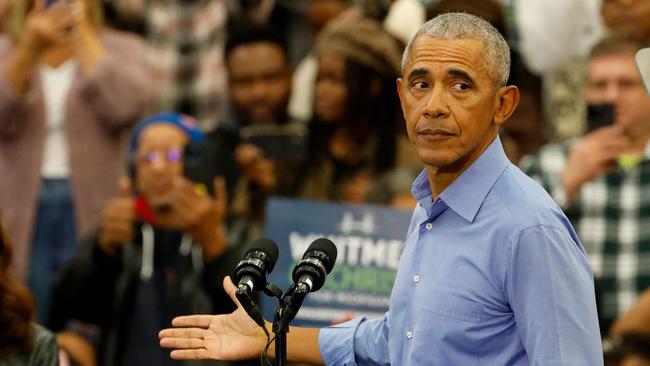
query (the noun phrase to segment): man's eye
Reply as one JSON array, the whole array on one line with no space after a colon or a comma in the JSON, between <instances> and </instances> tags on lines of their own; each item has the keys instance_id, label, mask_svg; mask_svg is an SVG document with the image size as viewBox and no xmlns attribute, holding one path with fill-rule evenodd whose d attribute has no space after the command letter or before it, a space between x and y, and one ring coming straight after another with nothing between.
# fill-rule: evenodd
<instances>
[{"instance_id":1,"label":"man's eye","mask_svg":"<svg viewBox=\"0 0 650 366\"><path fill-rule=\"evenodd\" d=\"M462 91L467 91L471 88L469 84L461 82L457 83L456 83L452 86L455 90Z\"/></svg>"},{"instance_id":2,"label":"man's eye","mask_svg":"<svg viewBox=\"0 0 650 366\"><path fill-rule=\"evenodd\" d=\"M412 88L417 89L424 89L428 88L429 84L426 82L422 81L418 81L413 83L412 84Z\"/></svg>"}]
</instances>

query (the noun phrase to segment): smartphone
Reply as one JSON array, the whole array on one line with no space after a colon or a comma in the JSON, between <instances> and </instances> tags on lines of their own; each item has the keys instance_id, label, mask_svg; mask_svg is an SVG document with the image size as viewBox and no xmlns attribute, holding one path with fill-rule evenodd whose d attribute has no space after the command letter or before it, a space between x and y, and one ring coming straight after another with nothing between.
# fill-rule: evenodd
<instances>
[{"instance_id":1,"label":"smartphone","mask_svg":"<svg viewBox=\"0 0 650 366\"><path fill-rule=\"evenodd\" d=\"M645 48L640 50L636 54L636 62L639 72L644 83L646 90L650 96L650 48Z\"/></svg>"},{"instance_id":2,"label":"smartphone","mask_svg":"<svg viewBox=\"0 0 650 366\"><path fill-rule=\"evenodd\" d=\"M614 114L614 106L611 104L591 104L587 106L587 133L603 127L613 124L615 115Z\"/></svg>"},{"instance_id":3,"label":"smartphone","mask_svg":"<svg viewBox=\"0 0 650 366\"><path fill-rule=\"evenodd\" d=\"M248 143L256 146L260 148L268 158L276 160L293 161L305 161L307 153L307 128L304 124L298 123L290 123L285 125L264 125L246 126L240 129L240 138L242 143Z\"/></svg>"},{"instance_id":4,"label":"smartphone","mask_svg":"<svg viewBox=\"0 0 650 366\"><path fill-rule=\"evenodd\" d=\"M206 169L206 165L204 147L202 144L190 143L184 149L183 161L184 177L193 182L197 190L214 196L214 188L211 181L213 177L207 176Z\"/></svg>"}]
</instances>

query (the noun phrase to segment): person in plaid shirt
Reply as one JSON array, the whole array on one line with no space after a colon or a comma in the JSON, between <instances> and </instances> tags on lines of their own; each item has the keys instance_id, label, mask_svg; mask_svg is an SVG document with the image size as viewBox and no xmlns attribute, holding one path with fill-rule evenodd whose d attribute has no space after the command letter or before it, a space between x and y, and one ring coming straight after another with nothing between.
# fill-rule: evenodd
<instances>
[{"instance_id":1,"label":"person in plaid shirt","mask_svg":"<svg viewBox=\"0 0 650 366\"><path fill-rule=\"evenodd\" d=\"M650 286L650 181L650 103L634 61L636 50L647 46L645 42L632 36L614 35L605 38L594 47L589 58L585 98L589 105L613 105L613 114L602 122L611 122L604 126L595 126L596 114L587 125L594 127L580 138L545 146L537 154L524 158L521 163L522 170L545 187L572 222L589 255L600 293L601 334L605 335L614 319L633 304L641 292Z\"/></svg>"}]
</instances>

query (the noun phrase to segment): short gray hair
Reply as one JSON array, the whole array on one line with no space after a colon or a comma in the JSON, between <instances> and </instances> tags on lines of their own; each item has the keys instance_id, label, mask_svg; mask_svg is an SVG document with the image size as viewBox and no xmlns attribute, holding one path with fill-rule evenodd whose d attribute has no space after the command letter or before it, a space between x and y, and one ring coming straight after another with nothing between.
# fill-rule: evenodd
<instances>
[{"instance_id":1,"label":"short gray hair","mask_svg":"<svg viewBox=\"0 0 650 366\"><path fill-rule=\"evenodd\" d=\"M506 85L509 75L511 61L509 47L506 41L496 28L486 21L479 17L464 13L444 13L430 20L423 25L410 40L405 49L402 57L401 68L402 75L408 61L410 50L413 42L420 36L428 36L433 38L446 40L469 39L481 41L484 46L486 58L486 65L497 87Z\"/></svg>"}]
</instances>

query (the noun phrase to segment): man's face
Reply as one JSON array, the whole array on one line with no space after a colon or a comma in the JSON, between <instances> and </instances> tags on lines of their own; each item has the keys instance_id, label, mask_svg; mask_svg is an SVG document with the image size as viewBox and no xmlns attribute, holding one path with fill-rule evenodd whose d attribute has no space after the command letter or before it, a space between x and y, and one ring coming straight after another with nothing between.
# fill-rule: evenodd
<instances>
[{"instance_id":1,"label":"man's face","mask_svg":"<svg viewBox=\"0 0 650 366\"><path fill-rule=\"evenodd\" d=\"M188 137L182 130L172 125L162 123L151 125L143 130L141 134L135 163L137 186L138 190L147 200L154 209L166 206L174 187L174 179L183 174L183 155L184 148L188 142Z\"/></svg>"},{"instance_id":2,"label":"man's face","mask_svg":"<svg viewBox=\"0 0 650 366\"><path fill-rule=\"evenodd\" d=\"M420 159L429 167L435 167L437 171L460 172L472 163L491 142L496 135L499 124L503 123L512 112L502 113L500 99L503 92L510 88L516 95L512 111L519 97L515 87L506 87L495 90L493 81L488 72L484 58L484 47L481 41L473 40L443 40L421 35L413 42L408 61L401 79L398 79L398 91L405 119L409 138L414 145Z\"/></svg>"},{"instance_id":3,"label":"man's face","mask_svg":"<svg viewBox=\"0 0 650 366\"><path fill-rule=\"evenodd\" d=\"M646 34L650 33L650 0L603 0L601 10L603 21L608 28L619 31L638 32Z\"/></svg>"},{"instance_id":4,"label":"man's face","mask_svg":"<svg viewBox=\"0 0 650 366\"><path fill-rule=\"evenodd\" d=\"M319 57L319 62L317 79L315 91L314 112L320 121L328 123L335 123L343 121L347 107L346 105L347 97L347 87L345 79L345 59L339 55L333 54L324 54Z\"/></svg>"},{"instance_id":5,"label":"man's face","mask_svg":"<svg viewBox=\"0 0 650 366\"><path fill-rule=\"evenodd\" d=\"M634 52L632 50L628 52L598 56L590 60L588 65L586 95L587 104L613 104L615 111L615 123L627 128L634 130L639 123L647 125L650 121L650 100L644 87L635 63Z\"/></svg>"},{"instance_id":6,"label":"man's face","mask_svg":"<svg viewBox=\"0 0 650 366\"><path fill-rule=\"evenodd\" d=\"M227 63L229 75L229 89L235 108L248 124L280 123L285 114L291 87L291 73L289 64L281 47L269 42L257 42L238 46L232 50L228 57Z\"/></svg>"}]
</instances>

